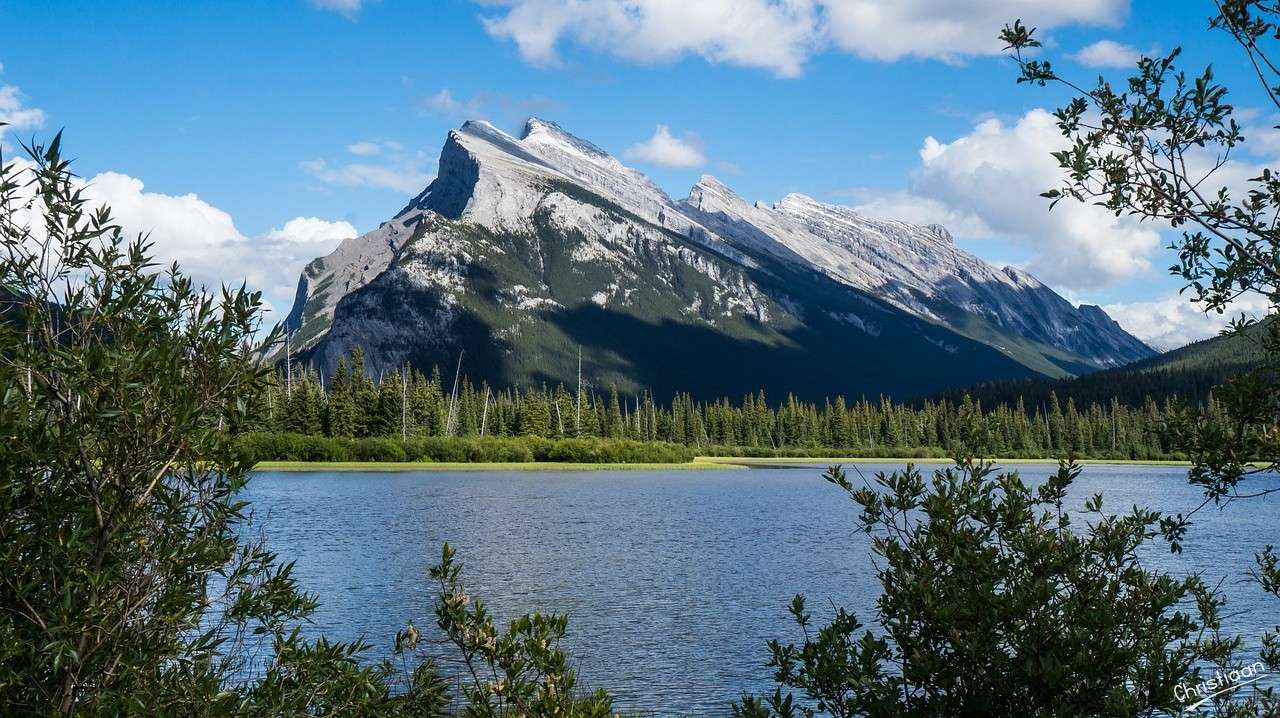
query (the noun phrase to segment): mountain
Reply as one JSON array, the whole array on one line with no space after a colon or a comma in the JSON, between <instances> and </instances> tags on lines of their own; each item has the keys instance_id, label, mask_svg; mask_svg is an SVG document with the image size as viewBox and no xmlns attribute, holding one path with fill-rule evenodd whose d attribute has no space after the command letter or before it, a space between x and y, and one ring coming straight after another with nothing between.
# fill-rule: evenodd
<instances>
[{"instance_id":1,"label":"mountain","mask_svg":"<svg viewBox=\"0 0 1280 718\"><path fill-rule=\"evenodd\" d=\"M1259 366L1264 358L1263 340L1275 320L1273 316L1238 333L1206 339L1125 366L1076 377L1055 379L1035 378L1003 381L940 392L929 399L958 401L966 394L990 407L1002 403L1012 406L1021 400L1026 406L1046 406L1052 393L1064 405L1070 398L1079 407L1115 400L1132 407L1140 406L1149 399L1159 402L1175 397L1194 405L1203 404L1217 387L1232 377Z\"/></svg>"},{"instance_id":2,"label":"mountain","mask_svg":"<svg viewBox=\"0 0 1280 718\"><path fill-rule=\"evenodd\" d=\"M1264 358L1267 334L1275 329L1276 315L1272 315L1235 333L1217 336L1195 342L1182 347L1173 349L1132 365L1133 370L1142 372L1211 369L1222 369L1228 371L1236 371L1258 366Z\"/></svg>"},{"instance_id":3,"label":"mountain","mask_svg":"<svg viewBox=\"0 0 1280 718\"><path fill-rule=\"evenodd\" d=\"M994 268L955 247L945 229L868 219L850 210L792 194L773 207L747 203L712 177L703 177L684 200L673 200L646 176L551 122L531 118L518 139L484 122L468 122L445 139L436 179L393 218L305 267L287 324L296 358L328 371L357 344L373 368L452 366L462 350L465 373L496 385L576 382L579 347L585 376L599 387L615 382L626 392L648 388L661 396L682 389L704 396L736 395L758 389L815 398L831 395L906 395L1001 378L1074 374L1138 360L1153 353L1095 308L1078 309L1023 271Z\"/></svg>"}]
</instances>

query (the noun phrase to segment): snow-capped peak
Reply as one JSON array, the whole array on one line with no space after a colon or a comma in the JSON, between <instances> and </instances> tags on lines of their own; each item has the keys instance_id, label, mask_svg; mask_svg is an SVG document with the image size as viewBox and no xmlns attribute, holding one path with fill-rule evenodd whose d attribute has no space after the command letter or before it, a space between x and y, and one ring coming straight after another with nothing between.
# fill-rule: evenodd
<instances>
[{"instance_id":1,"label":"snow-capped peak","mask_svg":"<svg viewBox=\"0 0 1280 718\"><path fill-rule=\"evenodd\" d=\"M931 231L940 239L950 244L954 244L954 237L944 225L934 223L932 224L924 225L926 229Z\"/></svg>"},{"instance_id":2,"label":"snow-capped peak","mask_svg":"<svg viewBox=\"0 0 1280 718\"><path fill-rule=\"evenodd\" d=\"M674 201L644 174L625 165L599 147L564 130L555 123L532 116L517 138L483 120L471 120L450 132L442 150L436 179L400 213L373 232L346 242L330 256L312 263L300 283L297 317L315 316L326 322L343 296L364 286L396 260L404 244L420 234L454 226L452 220L483 226L492 232L526 235L545 227L538 218L553 218L558 226L579 228L579 239L605 227L627 226L631 236L679 247L687 241L707 247L738 268L766 269L780 261L826 276L857 291L965 333L972 322L956 318L968 314L997 329L1069 351L1103 366L1143 357L1149 350L1117 327L1103 321L1103 311L1075 307L1026 272L1012 267L997 268L957 247L945 227L870 218L846 206L824 203L804 194L790 193L773 204L749 202L711 174L701 176L684 200ZM580 256L596 256L600 247L580 248ZM620 219L614 205L630 216ZM991 342L986 334L973 337Z\"/></svg>"},{"instance_id":3,"label":"snow-capped peak","mask_svg":"<svg viewBox=\"0 0 1280 718\"><path fill-rule=\"evenodd\" d=\"M613 159L607 152L590 142L569 133L556 123L531 116L526 122L520 141L526 145L552 145L581 155L594 161L608 161Z\"/></svg>"},{"instance_id":4,"label":"snow-capped peak","mask_svg":"<svg viewBox=\"0 0 1280 718\"><path fill-rule=\"evenodd\" d=\"M1041 288L1046 286L1035 277L1022 269L1009 265L1005 265L1000 270L1004 275L1014 282L1017 286L1029 288Z\"/></svg>"},{"instance_id":5,"label":"snow-capped peak","mask_svg":"<svg viewBox=\"0 0 1280 718\"><path fill-rule=\"evenodd\" d=\"M564 130L556 123L531 116L526 122L519 139L482 120L470 120L451 133L441 154L438 179L414 201L414 206L500 230L527 231L535 209L541 204L548 190L560 182L580 186L618 205L648 221L687 236L700 243L714 245L722 252L734 251L722 244L714 235L690 220L663 190L642 173L621 163L601 148Z\"/></svg>"},{"instance_id":6,"label":"snow-capped peak","mask_svg":"<svg viewBox=\"0 0 1280 718\"><path fill-rule=\"evenodd\" d=\"M776 203L776 208L783 211L789 211L797 213L810 212L820 208L834 208L834 205L825 205L819 202L807 195L792 192L786 195ZM853 210L849 210L851 214Z\"/></svg>"},{"instance_id":7,"label":"snow-capped peak","mask_svg":"<svg viewBox=\"0 0 1280 718\"><path fill-rule=\"evenodd\" d=\"M735 192L713 175L709 174L703 174L694 186L695 188L700 187L713 190L730 195L737 196Z\"/></svg>"},{"instance_id":8,"label":"snow-capped peak","mask_svg":"<svg viewBox=\"0 0 1280 718\"><path fill-rule=\"evenodd\" d=\"M688 197L685 201L701 211L710 213L721 212L735 212L750 206L746 201L712 175L704 173L690 190Z\"/></svg>"}]
</instances>

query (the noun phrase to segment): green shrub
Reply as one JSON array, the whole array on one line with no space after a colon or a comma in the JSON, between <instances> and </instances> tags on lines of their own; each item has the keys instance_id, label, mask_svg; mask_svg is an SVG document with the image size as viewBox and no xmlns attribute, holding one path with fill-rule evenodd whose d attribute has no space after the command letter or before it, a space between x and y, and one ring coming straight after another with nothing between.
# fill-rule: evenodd
<instances>
[{"instance_id":1,"label":"green shrub","mask_svg":"<svg viewBox=\"0 0 1280 718\"><path fill-rule=\"evenodd\" d=\"M385 462L402 462L407 461L408 454L402 441L386 438L365 438L355 442L351 455L351 460L358 461Z\"/></svg>"},{"instance_id":2,"label":"green shrub","mask_svg":"<svg viewBox=\"0 0 1280 718\"><path fill-rule=\"evenodd\" d=\"M233 449L237 458L250 463L269 461L355 462L502 463L556 462L563 463L685 463L693 460L695 453L691 447L661 442L647 442L594 438L549 439L538 437L425 437L403 440L397 437L376 437L357 440L286 433L269 433L253 432L234 437Z\"/></svg>"},{"instance_id":3,"label":"green shrub","mask_svg":"<svg viewBox=\"0 0 1280 718\"><path fill-rule=\"evenodd\" d=\"M746 696L733 710L739 718L790 718L797 715L869 716L1104 716L1173 715L1185 707L1176 689L1185 681L1196 682L1196 662L1218 655L1211 636L1219 629L1221 598L1196 578L1145 570L1141 558L1153 542L1161 515L1135 506L1129 513L1104 512L1100 494L1084 501L1084 521L1077 523L1065 498L1080 469L1067 461L1039 487L981 461L963 461L926 479L914 466L854 485L836 465L824 477L843 491L860 511L858 528L868 536L882 595L863 615L870 615L869 628L852 613L838 607L830 624L814 626L803 596L794 597L790 610L803 638L801 644L768 643L777 688L764 696Z\"/></svg>"},{"instance_id":4,"label":"green shrub","mask_svg":"<svg viewBox=\"0 0 1280 718\"><path fill-rule=\"evenodd\" d=\"M559 645L567 629L566 617L535 614L516 617L500 634L479 601L466 601L459 567L447 547L432 575L444 593L437 598L438 624L452 641L457 661L485 665L485 673L451 684L426 653L416 653L417 633L411 626L396 636L393 661L375 659L366 643L302 637L318 602L293 577L293 563L275 556L252 528L250 506L243 498L253 462L264 460L404 460L408 444L388 437L359 441L292 434L241 433L265 407L270 370L249 347L260 322L260 296L239 288L208 294L176 269L157 274L142 238L128 243L106 208L90 208L59 150L60 136L47 148L29 147L30 169L0 156L0 437L0 612L0 716L188 716L208 718L287 716L355 716L367 718L440 718L453 715L603 717L613 714L609 695L578 690L569 658ZM469 439L438 442L434 447L518 455L527 447ZM34 207L18 193L26 187L40 200ZM501 688L480 678L502 672Z\"/></svg>"}]
</instances>

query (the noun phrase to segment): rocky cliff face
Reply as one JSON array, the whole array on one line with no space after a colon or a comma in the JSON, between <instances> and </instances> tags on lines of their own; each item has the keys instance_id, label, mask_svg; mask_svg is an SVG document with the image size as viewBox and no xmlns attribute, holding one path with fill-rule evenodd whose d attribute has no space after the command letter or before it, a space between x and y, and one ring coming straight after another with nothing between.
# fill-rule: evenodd
<instances>
[{"instance_id":1,"label":"rocky cliff face","mask_svg":"<svg viewBox=\"0 0 1280 718\"><path fill-rule=\"evenodd\" d=\"M1096 308L1077 308L1029 274L1012 267L996 268L956 247L947 229L938 225L925 226L867 218L846 207L821 203L801 194L790 194L774 205L749 204L711 176L704 176L681 204L688 213L730 243L756 248L811 268L874 295L915 315L938 321L981 340L984 333L1001 333L1073 354L1096 367L1118 366L1149 356L1153 351L1124 331ZM1048 368L1024 355L1039 371Z\"/></svg>"},{"instance_id":2,"label":"rocky cliff face","mask_svg":"<svg viewBox=\"0 0 1280 718\"><path fill-rule=\"evenodd\" d=\"M792 194L773 206L748 203L710 176L702 178L684 200L673 200L647 177L550 122L531 119L518 139L482 122L467 122L445 140L437 178L396 217L306 267L289 324L299 356L328 370L354 345L363 346L371 366L448 365L464 350L470 375L497 384L574 381L579 346L591 378L629 388L735 395L764 387L809 395L908 393L1008 376L1073 373L1132 361L1152 353L1093 306L1078 309L1026 273L1010 268L997 269L955 247L945 229L870 219L844 208Z\"/></svg>"}]
</instances>

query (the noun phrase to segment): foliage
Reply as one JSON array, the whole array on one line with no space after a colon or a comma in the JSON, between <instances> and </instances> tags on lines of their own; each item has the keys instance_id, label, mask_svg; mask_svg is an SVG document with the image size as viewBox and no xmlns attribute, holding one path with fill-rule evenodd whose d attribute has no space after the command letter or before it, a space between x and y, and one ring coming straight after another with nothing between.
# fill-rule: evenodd
<instances>
[{"instance_id":1,"label":"foliage","mask_svg":"<svg viewBox=\"0 0 1280 718\"><path fill-rule=\"evenodd\" d=\"M1027 52L1041 46L1033 31L1016 21L1000 34L1021 68L1020 83L1063 83L1078 94L1055 114L1070 148L1053 154L1066 176L1061 186L1043 193L1054 203L1066 198L1096 204L1116 213L1164 223L1181 231L1181 238L1170 247L1178 252L1179 263L1169 269L1186 283L1186 292L1208 312L1228 313L1239 296L1252 293L1267 298L1272 316L1280 309L1280 180L1266 167L1244 187L1227 186L1211 189L1214 176L1231 162L1232 153L1244 144L1246 135L1227 100L1228 89L1216 81L1211 67L1191 77L1177 67L1180 47L1159 58L1141 58L1123 90L1102 79L1090 90L1059 76L1049 61L1028 59ZM1280 432L1275 429L1280 410L1280 325L1273 321L1252 333L1262 341L1261 365L1233 379L1215 393L1223 409L1218 417L1181 416L1177 443L1188 448L1198 464L1192 478L1215 500L1231 497L1251 471L1245 465L1254 460L1264 467L1280 464ZM1241 46L1270 100L1280 110L1280 72L1271 61L1280 9L1270 3L1253 0L1224 0L1210 25L1229 33ZM1256 319L1241 317L1231 322L1234 333L1259 326Z\"/></svg>"},{"instance_id":2,"label":"foliage","mask_svg":"<svg viewBox=\"0 0 1280 718\"><path fill-rule=\"evenodd\" d=\"M404 380L397 371L376 379L363 374L363 361L357 349L349 366L342 361L326 386L315 372L296 367L275 378L268 392L268 409L253 428L259 432L364 437L539 437L556 440L589 438L682 444L704 454L771 456L833 455L947 457L967 422L983 422L991 436L991 453L1010 458L1038 458L1068 451L1080 457L1145 460L1187 458L1175 450L1167 424L1169 416L1183 413L1182 403L1169 396L1161 404L1146 396L1130 405L1101 393L1078 399L1033 385L1023 396L993 387L975 387L977 397L997 395L1000 401L980 401L962 393L910 405L881 400L848 402L841 396L820 405L800 401L793 395L773 405L762 392L746 395L739 401L696 402L689 394L678 394L665 406L649 395L622 397L615 388L603 395L585 392L578 396L561 386L540 390L493 389L462 377L456 400L452 396L452 380L444 384L438 371L427 376L412 370ZM1187 393L1203 398L1194 408L1208 414L1218 409L1207 388ZM401 413L400 395L407 396L407 411ZM319 441L310 448L322 454Z\"/></svg>"},{"instance_id":3,"label":"foliage","mask_svg":"<svg viewBox=\"0 0 1280 718\"><path fill-rule=\"evenodd\" d=\"M163 274L153 270L144 238L127 242L106 208L90 209L61 152L59 135L46 147L28 147L29 161L0 161L0 290L4 321L0 322L0 434L0 653L0 702L11 710L37 714L276 714L284 705L300 713L350 713L395 702L377 669L356 665L363 645L304 641L295 629L317 603L298 589L291 570L259 543L241 541L249 507L236 496L245 484L249 465L235 457L229 435L246 424L271 373L255 364L245 345L257 329L259 295L240 289L207 294L173 267ZM233 691L232 678L257 669L259 680ZM265 642L267 664L251 666L250 657Z\"/></svg>"},{"instance_id":4,"label":"foliage","mask_svg":"<svg viewBox=\"0 0 1280 718\"><path fill-rule=\"evenodd\" d=\"M381 462L443 462L466 463L498 462L627 463L687 463L695 457L690 447L666 443L593 438L556 440L537 437L431 437L402 440L396 437L354 439L281 433L254 433L238 435L233 446L237 456L250 464L262 461L307 461L330 462L360 461Z\"/></svg>"},{"instance_id":5,"label":"foliage","mask_svg":"<svg viewBox=\"0 0 1280 718\"><path fill-rule=\"evenodd\" d=\"M1059 128L1071 146L1054 154L1063 172L1063 183L1043 194L1053 203L1066 199L1096 204L1114 212L1167 226L1181 232L1170 248L1178 253L1178 263L1169 270L1185 282L1184 290L1207 311L1228 315L1242 295L1262 296L1270 307L1264 320L1242 316L1233 319L1227 333L1239 337L1250 333L1260 340L1262 356L1255 366L1215 390L1217 411L1197 415L1183 410L1170 415L1170 439L1193 460L1190 481L1204 489L1204 502L1187 513L1165 518L1160 524L1175 551L1180 549L1192 516L1204 506L1264 495L1276 489L1252 491L1245 485L1251 475L1280 468L1280 322L1274 321L1280 307L1280 179L1272 168L1251 169L1247 182L1232 181L1233 170L1247 165L1233 159L1253 132L1228 99L1228 88L1217 81L1212 66L1192 75L1179 68L1180 47L1161 57L1141 57L1132 76L1118 89L1103 77L1090 89L1059 76L1050 61L1030 57L1041 45L1031 29L1016 21L1000 34L1020 68L1019 82L1042 86L1058 82L1074 92L1070 102L1056 112ZM1274 59L1280 37L1280 5L1266 0L1219 0L1209 26L1230 36L1243 53L1242 65L1275 109L1280 109L1280 68ZM1272 690L1258 690L1241 703L1217 704L1218 711L1233 715L1273 714L1280 710L1280 700ZM1260 551L1254 576L1264 591L1279 597L1280 578L1270 545ZM1278 669L1276 632L1264 635L1262 657L1272 670ZM1228 665L1234 660L1229 650L1217 660Z\"/></svg>"},{"instance_id":6,"label":"foliage","mask_svg":"<svg viewBox=\"0 0 1280 718\"><path fill-rule=\"evenodd\" d=\"M0 160L0 511L0 712L23 715L346 716L425 717L448 715L456 705L433 662L409 658L401 641L399 665L370 659L366 643L303 638L302 627L318 605L294 580L292 563L283 563L254 536L249 504L239 498L254 460L234 441L263 407L273 371L259 364L249 343L258 329L260 297L241 288L212 294L198 288L174 266L164 273L154 270L145 237L127 241L106 208L90 208L61 151L61 135L46 146L27 146L28 160ZM529 639L525 652L564 634L564 620L517 618L513 635ZM363 457L404 450L381 439L364 439L347 448ZM528 654L562 678L565 655L549 650ZM329 451L324 439L301 437L308 453ZM599 693L584 704L597 716L609 699ZM460 585L455 567L447 571L450 587Z\"/></svg>"},{"instance_id":7,"label":"foliage","mask_svg":"<svg viewBox=\"0 0 1280 718\"><path fill-rule=\"evenodd\" d=\"M455 561L453 549L447 543L442 547L441 561L430 569L430 576L439 584L434 608L437 624L460 657L470 680L461 689L466 702L460 714L468 718L491 718L502 716L537 718L556 716L567 718L601 718L612 715L612 699L602 689L587 695L576 694L576 675L560 645L566 634L568 619L565 615L532 613L515 618L503 632L496 628L491 615L482 600L467 593L461 578L462 565ZM396 637L397 651L415 651L422 637L411 624Z\"/></svg>"},{"instance_id":8,"label":"foliage","mask_svg":"<svg viewBox=\"0 0 1280 718\"><path fill-rule=\"evenodd\" d=\"M777 687L771 696L746 698L734 708L739 716L1144 715L1181 708L1174 688L1197 675L1193 663L1209 655L1198 639L1199 631L1218 626L1218 598L1195 578L1180 578L1142 568L1140 553L1157 534L1158 514L1136 508L1128 514L1104 513L1100 495L1084 503L1085 525L1074 526L1064 499L1080 468L1067 461L1037 489L1024 482L1016 472L998 473L990 463L966 460L936 472L928 482L912 465L856 488L840 467L832 467L824 477L844 491L860 509L859 528L871 537L871 550L882 592L874 611L874 630L864 628L854 615L837 608L833 621L813 632L803 596L796 596L790 611L805 637L801 645L769 643Z\"/></svg>"}]
</instances>

